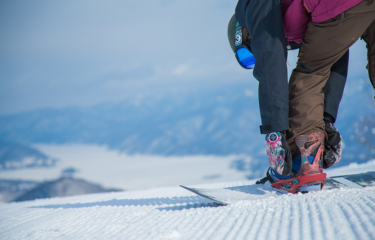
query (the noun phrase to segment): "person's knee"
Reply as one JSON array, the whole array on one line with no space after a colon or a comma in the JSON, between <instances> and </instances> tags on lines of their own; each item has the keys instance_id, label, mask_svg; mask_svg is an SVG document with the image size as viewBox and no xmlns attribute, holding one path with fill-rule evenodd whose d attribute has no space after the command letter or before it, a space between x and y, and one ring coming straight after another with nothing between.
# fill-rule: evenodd
<instances>
[{"instance_id":1,"label":"person's knee","mask_svg":"<svg viewBox=\"0 0 375 240\"><path fill-rule=\"evenodd\" d=\"M311 68L305 64L304 63L300 63L296 66L298 67L296 68L298 72L305 73L311 73L313 72L312 68Z\"/></svg>"}]
</instances>

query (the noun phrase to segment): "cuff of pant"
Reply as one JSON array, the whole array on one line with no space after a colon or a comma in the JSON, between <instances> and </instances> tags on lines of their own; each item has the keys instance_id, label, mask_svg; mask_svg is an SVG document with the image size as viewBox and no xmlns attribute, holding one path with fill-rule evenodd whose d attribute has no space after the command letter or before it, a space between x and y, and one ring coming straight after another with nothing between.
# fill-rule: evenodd
<instances>
[{"instance_id":1,"label":"cuff of pant","mask_svg":"<svg viewBox=\"0 0 375 240\"><path fill-rule=\"evenodd\" d=\"M270 125L262 125L261 124L260 129L261 134L266 134L272 132L272 126Z\"/></svg>"},{"instance_id":2,"label":"cuff of pant","mask_svg":"<svg viewBox=\"0 0 375 240\"><path fill-rule=\"evenodd\" d=\"M263 125L259 126L260 128L260 133L262 134L266 134L274 132L279 132L286 131L290 128L288 127L283 126L285 127L283 127L280 125L279 124L276 126L270 124L268 125ZM288 126L287 124L286 126Z\"/></svg>"}]
</instances>

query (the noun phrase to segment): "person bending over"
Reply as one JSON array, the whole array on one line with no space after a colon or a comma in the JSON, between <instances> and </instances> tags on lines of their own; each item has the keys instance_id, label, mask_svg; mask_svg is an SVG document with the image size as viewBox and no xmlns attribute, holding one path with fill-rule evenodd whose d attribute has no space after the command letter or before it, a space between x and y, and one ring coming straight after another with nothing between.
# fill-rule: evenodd
<instances>
[{"instance_id":1,"label":"person bending over","mask_svg":"<svg viewBox=\"0 0 375 240\"><path fill-rule=\"evenodd\" d=\"M307 26L312 18L301 1L296 0L292 1L288 0L264 0L260 1L250 0L239 0L235 12L228 24L228 40L238 62L244 69L253 69L253 75L259 82L259 102L262 124L259 131L266 135L267 153L271 167L267 172L267 177L258 182L261 183L269 180L273 183L285 179L300 180L305 176L302 182L310 179L308 175L322 173L322 167L328 168L340 161L342 140L341 136L334 126L339 105L345 85L347 74L349 52L348 51L331 66L331 74L324 88L326 104L320 118L326 122L325 130L328 135L328 140L325 145L325 153L323 158L323 151L318 151L324 144L324 138L308 149L317 151L311 153L306 159L302 157L302 152L293 156L286 140L286 135L289 128L289 107L287 69L287 50L300 48ZM325 180L325 175L321 175L319 181L311 181L301 186L296 186L288 191L311 191L320 189ZM310 165L303 165L306 161Z\"/></svg>"}]
</instances>

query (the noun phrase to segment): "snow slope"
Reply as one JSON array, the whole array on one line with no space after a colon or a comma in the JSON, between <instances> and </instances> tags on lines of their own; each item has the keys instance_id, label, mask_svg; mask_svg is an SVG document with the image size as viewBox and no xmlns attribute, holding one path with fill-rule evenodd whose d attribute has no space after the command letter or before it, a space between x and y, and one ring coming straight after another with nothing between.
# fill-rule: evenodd
<instances>
[{"instance_id":1,"label":"snow slope","mask_svg":"<svg viewBox=\"0 0 375 240\"><path fill-rule=\"evenodd\" d=\"M266 199L249 201L241 201L228 206L218 206L214 203L178 187L168 187L134 191L100 194L94 194L74 197L56 198L0 205L0 239L182 239L307 239L375 239L375 187L360 189L340 189L306 194L284 195L277 198L271 197ZM219 188L250 184L255 181L242 181L201 185L200 187L208 187ZM374 164L373 160L363 166L359 164L355 169L351 166L341 168L342 171L359 171Z\"/></svg>"}]
</instances>

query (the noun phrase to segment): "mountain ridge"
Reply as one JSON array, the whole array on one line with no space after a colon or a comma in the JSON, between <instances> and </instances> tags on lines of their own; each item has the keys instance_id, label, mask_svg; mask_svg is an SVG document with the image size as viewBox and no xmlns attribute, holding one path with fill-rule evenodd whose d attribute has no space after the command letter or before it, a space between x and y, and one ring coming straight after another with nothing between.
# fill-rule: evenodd
<instances>
[{"instance_id":1,"label":"mountain ridge","mask_svg":"<svg viewBox=\"0 0 375 240\"><path fill-rule=\"evenodd\" d=\"M36 143L49 144L71 144L77 143L105 145L112 149L131 154L182 155L208 154L213 155L245 154L250 155L257 159L266 159L264 148L264 136L258 133L260 121L257 94L252 90L257 85L253 83L248 85L236 85L223 89L214 89L210 91L199 91L192 93L173 93L162 96L149 96L132 99L117 103L104 103L89 107L69 107L61 109L44 109L23 113L4 116L0 116L0 140L4 142L18 142L31 146ZM368 130L366 137L375 142L375 133L371 135L372 128L371 121L365 126L359 119L372 119L374 110L368 97L372 95L371 86L367 81L354 82L349 80L340 109L336 125L343 136L345 145L342 162L346 164L353 162L362 162L375 156L375 152L361 143L355 136L356 132L355 126L359 126Z\"/></svg>"}]
</instances>

